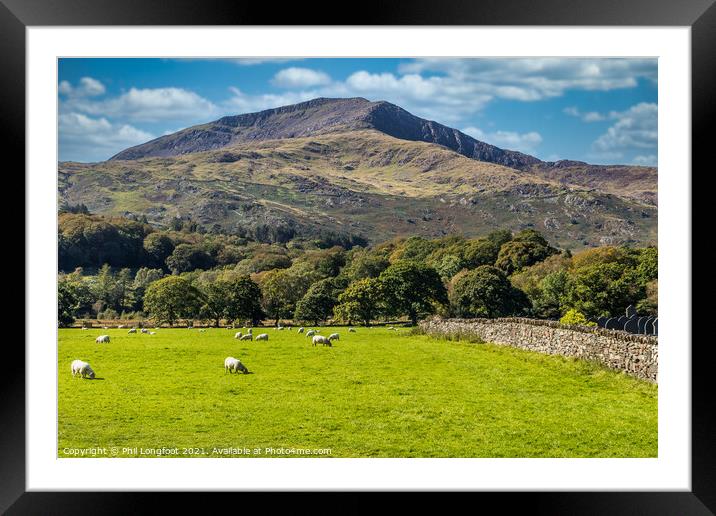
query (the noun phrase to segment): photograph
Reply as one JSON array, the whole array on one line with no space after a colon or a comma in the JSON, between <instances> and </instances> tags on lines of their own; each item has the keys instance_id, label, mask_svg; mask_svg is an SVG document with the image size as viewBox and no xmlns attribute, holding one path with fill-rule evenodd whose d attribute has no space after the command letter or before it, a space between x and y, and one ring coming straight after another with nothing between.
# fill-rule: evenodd
<instances>
[{"instance_id":1,"label":"photograph","mask_svg":"<svg viewBox=\"0 0 716 516\"><path fill-rule=\"evenodd\" d=\"M57 156L56 171L57 416L56 459L514 458L659 458L659 216L659 57L530 56L268 57L158 57L56 57Z\"/></svg>"}]
</instances>

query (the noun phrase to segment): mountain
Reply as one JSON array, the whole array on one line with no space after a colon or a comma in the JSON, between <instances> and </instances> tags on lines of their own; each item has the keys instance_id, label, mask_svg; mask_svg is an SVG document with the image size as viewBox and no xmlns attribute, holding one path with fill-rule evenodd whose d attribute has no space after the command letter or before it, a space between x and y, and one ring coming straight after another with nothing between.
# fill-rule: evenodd
<instances>
[{"instance_id":1,"label":"mountain","mask_svg":"<svg viewBox=\"0 0 716 516\"><path fill-rule=\"evenodd\" d=\"M477 140L455 129L414 116L400 107L384 101L372 102L362 98L334 99L318 98L306 102L248 114L224 117L216 121L188 128L180 131L125 150L109 159L114 160L134 160L149 157L166 157L227 147L239 143L320 135L328 133L367 129L374 129L399 139L439 144L470 158L522 169L542 162L536 158L519 152L504 150Z\"/></svg>"},{"instance_id":2,"label":"mountain","mask_svg":"<svg viewBox=\"0 0 716 516\"><path fill-rule=\"evenodd\" d=\"M656 169L647 167L597 166L575 161L545 162L528 155L492 146L438 123L421 119L392 104L354 99L320 99L260 112L233 116L189 128L122 151L106 162L85 164L61 161L58 166L60 202L71 204L85 203L93 212L123 215L145 215L152 224L166 225L172 217L190 218L210 230L245 233L260 239L284 241L293 237L331 234L358 235L374 243L400 235L438 236L457 232L473 237L501 227L517 230L530 226L543 232L555 244L568 248L617 243L656 243Z\"/></svg>"}]
</instances>

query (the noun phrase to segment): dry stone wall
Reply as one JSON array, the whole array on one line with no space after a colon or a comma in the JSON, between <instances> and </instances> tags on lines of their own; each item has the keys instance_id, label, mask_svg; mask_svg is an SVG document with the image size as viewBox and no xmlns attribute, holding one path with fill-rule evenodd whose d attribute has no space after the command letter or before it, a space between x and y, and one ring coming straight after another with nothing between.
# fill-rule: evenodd
<instances>
[{"instance_id":1,"label":"dry stone wall","mask_svg":"<svg viewBox=\"0 0 716 516\"><path fill-rule=\"evenodd\" d=\"M440 337L479 339L488 342L547 354L567 356L596 361L611 369L619 370L631 375L654 382L658 382L658 338L654 336L638 335L600 328L577 326L568 326L552 321L518 318L478 319L452 319L432 318L420 322L421 330L429 335Z\"/></svg>"}]
</instances>

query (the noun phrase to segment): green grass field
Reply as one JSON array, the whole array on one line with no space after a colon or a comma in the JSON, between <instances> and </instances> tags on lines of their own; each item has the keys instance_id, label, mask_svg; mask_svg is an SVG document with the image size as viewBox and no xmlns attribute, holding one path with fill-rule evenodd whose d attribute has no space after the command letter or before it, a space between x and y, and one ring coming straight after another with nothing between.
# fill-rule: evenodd
<instances>
[{"instance_id":1,"label":"green grass field","mask_svg":"<svg viewBox=\"0 0 716 516\"><path fill-rule=\"evenodd\" d=\"M162 446L181 456L222 457L221 449L232 448L235 456L295 456L274 451L278 449L323 450L320 456L343 457L657 457L657 386L582 361L533 353L501 346L439 340L401 330L357 328L357 333L348 333L346 328L323 328L322 335L338 331L342 338L331 347L312 347L309 339L293 330L255 329L253 334L269 333L269 342L236 341L229 329L158 329L156 335L127 334L125 330L59 329L58 357L59 393L58 457L77 456L77 450L106 446L110 457L149 456ZM72 378L69 365L74 358L89 361L98 376L94 381ZM222 365L226 356L238 357L253 374L226 374ZM94 344L100 333L112 336L110 344Z\"/></svg>"}]
</instances>

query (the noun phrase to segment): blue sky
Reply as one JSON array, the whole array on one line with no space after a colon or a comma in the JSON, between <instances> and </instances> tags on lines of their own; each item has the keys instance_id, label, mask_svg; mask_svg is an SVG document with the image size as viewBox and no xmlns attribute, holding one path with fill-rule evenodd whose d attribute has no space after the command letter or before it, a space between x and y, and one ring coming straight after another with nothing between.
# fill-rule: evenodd
<instances>
[{"instance_id":1,"label":"blue sky","mask_svg":"<svg viewBox=\"0 0 716 516\"><path fill-rule=\"evenodd\" d=\"M525 152L544 160L572 159L601 164L630 164L657 165L657 59L573 58L379 59L373 58L311 59L70 59L59 60L59 158L63 161L102 161L123 149L178 130L230 114L252 112L320 97L361 97L392 102L421 117L455 127L483 141L505 148Z\"/></svg>"}]
</instances>

